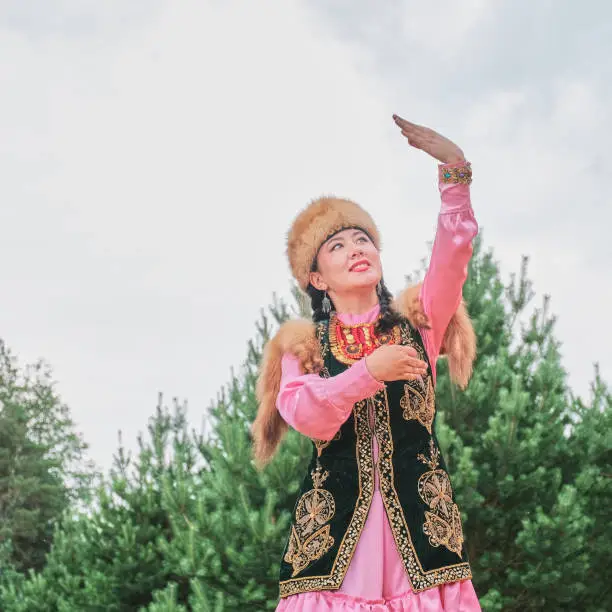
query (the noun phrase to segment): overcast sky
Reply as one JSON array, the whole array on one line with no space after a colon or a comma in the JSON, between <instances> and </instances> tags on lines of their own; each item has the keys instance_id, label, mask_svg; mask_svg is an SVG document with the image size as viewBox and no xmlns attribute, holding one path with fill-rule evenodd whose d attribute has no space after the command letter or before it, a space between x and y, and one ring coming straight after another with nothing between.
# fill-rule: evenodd
<instances>
[{"instance_id":1,"label":"overcast sky","mask_svg":"<svg viewBox=\"0 0 612 612\"><path fill-rule=\"evenodd\" d=\"M212 0L0 0L0 259L2 263L0 334L24 364L42 357L51 364L61 392L100 467L109 467L120 427L130 446L155 409L158 391L189 400L191 420L198 426L210 401L243 359L259 313L275 292L286 296L290 281L283 240L293 216L313 197L330 192L357 200L374 214L383 235L385 277L394 292L427 252L439 208L435 161L407 146L390 119L393 112L441 131L462 146L474 167L473 203L487 246L493 248L505 275L518 269L522 253L531 256L530 274L539 298L550 293L571 384L577 392L587 395L595 361L612 382L611 283L612 4L602 1L540 0L400 1Z\"/></svg>"}]
</instances>

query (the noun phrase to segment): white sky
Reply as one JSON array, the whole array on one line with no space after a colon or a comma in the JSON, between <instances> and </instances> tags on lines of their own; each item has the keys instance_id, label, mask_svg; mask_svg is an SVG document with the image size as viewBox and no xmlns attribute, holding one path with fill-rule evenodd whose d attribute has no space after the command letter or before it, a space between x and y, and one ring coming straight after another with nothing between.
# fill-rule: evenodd
<instances>
[{"instance_id":1,"label":"white sky","mask_svg":"<svg viewBox=\"0 0 612 612\"><path fill-rule=\"evenodd\" d=\"M259 313L275 293L287 295L290 278L284 254L284 235L294 215L312 197L331 192L357 200L372 212L383 233L385 277L395 291L427 252L439 207L435 162L404 144L390 118L394 112L439 130L462 145L474 168L473 203L488 248L492 246L505 274L518 270L521 254L531 255L530 274L539 297L550 292L570 381L577 392L586 394L596 360L606 380L612 381L612 338L607 319L612 308L610 227L612 223L610 143L612 139L612 7L605 3L501 1L421 2L223 0L35 1L1 0L0 5L0 163L2 167L0 229L3 298L0 304L0 334L24 363L43 357L52 365L60 391L91 448L91 456L101 467L109 467L120 427L129 446L154 410L158 391L189 400L191 420L198 426L211 399L243 360Z\"/></svg>"}]
</instances>

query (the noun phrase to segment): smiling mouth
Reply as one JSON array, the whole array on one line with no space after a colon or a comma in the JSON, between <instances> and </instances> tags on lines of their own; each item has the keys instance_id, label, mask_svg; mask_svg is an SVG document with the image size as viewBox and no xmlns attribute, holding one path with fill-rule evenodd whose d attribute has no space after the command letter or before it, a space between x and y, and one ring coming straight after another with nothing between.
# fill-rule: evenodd
<instances>
[{"instance_id":1,"label":"smiling mouth","mask_svg":"<svg viewBox=\"0 0 612 612\"><path fill-rule=\"evenodd\" d=\"M365 271L370 268L370 263L367 261L359 261L352 265L349 269L349 271L354 272L361 272Z\"/></svg>"}]
</instances>

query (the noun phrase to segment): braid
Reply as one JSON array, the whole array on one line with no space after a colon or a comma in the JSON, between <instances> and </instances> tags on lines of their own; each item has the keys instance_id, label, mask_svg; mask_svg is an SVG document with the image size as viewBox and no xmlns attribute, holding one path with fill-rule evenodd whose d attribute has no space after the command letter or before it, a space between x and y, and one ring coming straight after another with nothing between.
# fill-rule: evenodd
<instances>
[{"instance_id":1,"label":"braid","mask_svg":"<svg viewBox=\"0 0 612 612\"><path fill-rule=\"evenodd\" d=\"M382 279L380 280L380 291L378 292L380 308L380 317L377 323L375 331L378 333L388 333L391 329L402 321L401 315L392 308L392 304L393 296Z\"/></svg>"}]
</instances>

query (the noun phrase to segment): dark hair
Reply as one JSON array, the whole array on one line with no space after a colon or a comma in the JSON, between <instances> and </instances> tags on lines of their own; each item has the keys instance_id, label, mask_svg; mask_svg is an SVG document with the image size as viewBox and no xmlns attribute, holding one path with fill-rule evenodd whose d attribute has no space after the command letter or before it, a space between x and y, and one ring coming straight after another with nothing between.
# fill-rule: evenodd
<instances>
[{"instance_id":1,"label":"dark hair","mask_svg":"<svg viewBox=\"0 0 612 612\"><path fill-rule=\"evenodd\" d=\"M394 310L391 305L393 297L383 280L380 281L380 291L378 291L380 310L380 315L375 331L378 333L387 333L395 326L400 323L402 319L401 315ZM322 304L325 292L317 289L311 284L309 284L306 291L310 298L313 312L312 318L315 323L329 319L329 313L323 313Z\"/></svg>"}]
</instances>

